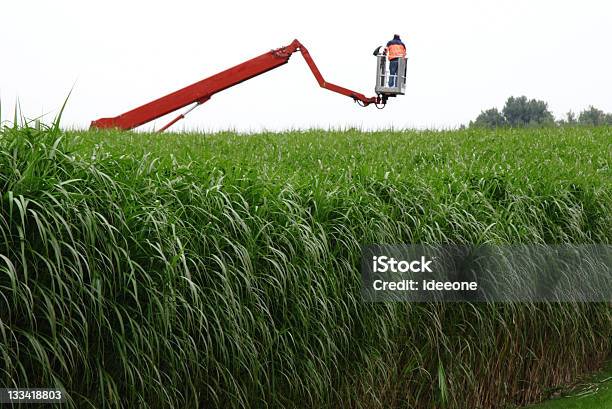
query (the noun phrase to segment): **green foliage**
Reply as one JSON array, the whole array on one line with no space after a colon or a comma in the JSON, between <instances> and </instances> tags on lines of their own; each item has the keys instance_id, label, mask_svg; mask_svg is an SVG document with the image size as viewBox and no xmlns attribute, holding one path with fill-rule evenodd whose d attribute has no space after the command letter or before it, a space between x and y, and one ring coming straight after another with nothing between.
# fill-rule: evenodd
<instances>
[{"instance_id":1,"label":"green foliage","mask_svg":"<svg viewBox=\"0 0 612 409\"><path fill-rule=\"evenodd\" d=\"M528 100L525 96L517 97L509 97L500 113L496 107L482 112L475 121L469 124L473 127L479 127L496 128L501 126L518 127L535 127L550 126L555 124L554 118L552 114L548 109L547 103L543 101L534 99Z\"/></svg>"},{"instance_id":2,"label":"green foliage","mask_svg":"<svg viewBox=\"0 0 612 409\"><path fill-rule=\"evenodd\" d=\"M612 402L612 362L609 362L607 366L604 370L597 374L581 380L578 384L568 390L559 390L555 391L555 397L540 404L533 406L529 406L528 409L597 409L608 408Z\"/></svg>"},{"instance_id":3,"label":"green foliage","mask_svg":"<svg viewBox=\"0 0 612 409\"><path fill-rule=\"evenodd\" d=\"M522 96L517 98L513 97L508 98L502 111L505 118L509 126L517 127L526 126L545 126L554 124L554 118L552 114L548 109L547 103L543 101L534 99L529 100L524 96Z\"/></svg>"},{"instance_id":4,"label":"green foliage","mask_svg":"<svg viewBox=\"0 0 612 409\"><path fill-rule=\"evenodd\" d=\"M536 401L545 391L597 366L610 353L612 315L608 304L368 304L361 302L359 264L361 243L610 243L612 236L612 198L609 129L475 130L456 132L301 132L251 135L143 134L112 132L62 133L58 128L5 127L0 134L0 386L64 386L70 398L66 408L204 408L215 407L250 408L378 408L401 407L491 408Z\"/></svg>"},{"instance_id":5,"label":"green foliage","mask_svg":"<svg viewBox=\"0 0 612 409\"><path fill-rule=\"evenodd\" d=\"M579 123L578 122L576 118L576 116L574 112L570 110L566 114L566 118L558 120L557 124L561 126L574 126Z\"/></svg>"},{"instance_id":6,"label":"green foliage","mask_svg":"<svg viewBox=\"0 0 612 409\"><path fill-rule=\"evenodd\" d=\"M476 120L470 123L469 127L492 128L496 128L506 126L507 124L505 117L501 114L497 108L492 108L485 111L482 111L476 119Z\"/></svg>"},{"instance_id":7,"label":"green foliage","mask_svg":"<svg viewBox=\"0 0 612 409\"><path fill-rule=\"evenodd\" d=\"M592 106L589 107L589 108L581 112L578 119L578 123L582 125L595 126L608 125L612 125L612 114L607 114L600 110Z\"/></svg>"}]
</instances>

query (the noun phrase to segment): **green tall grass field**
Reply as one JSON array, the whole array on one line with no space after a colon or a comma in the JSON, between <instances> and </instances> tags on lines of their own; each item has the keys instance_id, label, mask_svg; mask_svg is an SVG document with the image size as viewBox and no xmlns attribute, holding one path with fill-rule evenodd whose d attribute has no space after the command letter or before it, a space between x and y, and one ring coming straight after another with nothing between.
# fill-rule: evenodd
<instances>
[{"instance_id":1,"label":"green tall grass field","mask_svg":"<svg viewBox=\"0 0 612 409\"><path fill-rule=\"evenodd\" d=\"M252 134L146 134L111 132L65 132L56 127L5 126L0 134L0 387L63 387L68 394L68 407L89 408L501 408L540 401L551 390L599 367L611 353L612 315L610 304L542 303L469 304L465 303L364 303L360 297L359 246L372 243L607 243L612 241L612 128L569 128L530 130L407 132L314 131Z\"/></svg>"}]
</instances>

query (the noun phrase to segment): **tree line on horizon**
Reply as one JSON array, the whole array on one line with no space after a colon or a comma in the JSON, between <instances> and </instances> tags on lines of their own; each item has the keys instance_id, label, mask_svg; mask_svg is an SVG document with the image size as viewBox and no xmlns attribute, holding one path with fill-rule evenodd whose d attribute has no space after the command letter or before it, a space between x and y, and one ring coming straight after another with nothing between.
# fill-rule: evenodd
<instances>
[{"instance_id":1,"label":"tree line on horizon","mask_svg":"<svg viewBox=\"0 0 612 409\"><path fill-rule=\"evenodd\" d=\"M612 113L607 113L592 106L582 111L577 116L573 111L569 111L563 119L556 120L548 108L548 104L544 101L535 99L529 99L525 96L515 97L511 96L506 101L504 106L501 111L495 107L482 111L474 121L470 121L469 127L493 128L502 127L537 127L560 126L572 126L576 125L593 126L612 125Z\"/></svg>"}]
</instances>

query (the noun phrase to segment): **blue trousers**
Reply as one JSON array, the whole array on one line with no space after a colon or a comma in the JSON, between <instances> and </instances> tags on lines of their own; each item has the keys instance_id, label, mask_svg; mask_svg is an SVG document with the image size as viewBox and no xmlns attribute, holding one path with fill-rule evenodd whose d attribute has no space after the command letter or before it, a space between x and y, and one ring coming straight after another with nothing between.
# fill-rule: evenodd
<instances>
[{"instance_id":1,"label":"blue trousers","mask_svg":"<svg viewBox=\"0 0 612 409\"><path fill-rule=\"evenodd\" d=\"M397 84L397 74L398 70L399 58L395 58L391 60L390 59L389 72L390 70L389 87L395 87Z\"/></svg>"}]
</instances>

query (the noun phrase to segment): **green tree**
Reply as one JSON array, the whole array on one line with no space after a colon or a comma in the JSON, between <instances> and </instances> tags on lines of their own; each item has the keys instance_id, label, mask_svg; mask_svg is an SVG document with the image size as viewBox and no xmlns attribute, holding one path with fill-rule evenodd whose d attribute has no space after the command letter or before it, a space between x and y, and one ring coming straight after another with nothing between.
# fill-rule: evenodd
<instances>
[{"instance_id":1,"label":"green tree","mask_svg":"<svg viewBox=\"0 0 612 409\"><path fill-rule=\"evenodd\" d=\"M471 121L469 125L471 127L481 127L492 128L501 127L507 125L506 121L504 117L497 108L492 108L481 112L478 116L475 121Z\"/></svg>"},{"instance_id":2,"label":"green tree","mask_svg":"<svg viewBox=\"0 0 612 409\"><path fill-rule=\"evenodd\" d=\"M508 125L513 127L530 126L544 126L554 124L554 118L552 114L548 109L548 104L543 101L534 99L528 100L526 96L522 96L520 97L509 97L502 111L504 117Z\"/></svg>"},{"instance_id":3,"label":"green tree","mask_svg":"<svg viewBox=\"0 0 612 409\"><path fill-rule=\"evenodd\" d=\"M561 119L557 122L558 125L563 126L573 126L577 124L578 123L574 112L570 110L566 113L566 117Z\"/></svg>"},{"instance_id":4,"label":"green tree","mask_svg":"<svg viewBox=\"0 0 612 409\"><path fill-rule=\"evenodd\" d=\"M598 109L593 106L589 106L589 108L581 112L577 121L582 125L598 126L603 125L607 123L612 125L612 122L608 122L612 114L606 114L601 110Z\"/></svg>"},{"instance_id":5,"label":"green tree","mask_svg":"<svg viewBox=\"0 0 612 409\"><path fill-rule=\"evenodd\" d=\"M481 112L475 120L469 123L469 127L480 127L493 128L505 126L514 127L537 126L537 127L558 125L563 126L586 125L593 126L612 125L612 113L607 113L592 106L587 109L582 111L578 116L572 111L567 112L565 117L556 122L553 115L549 110L547 103L541 100L533 99L529 100L526 96L514 97L512 96L507 99L501 112L496 108L492 108Z\"/></svg>"}]
</instances>

